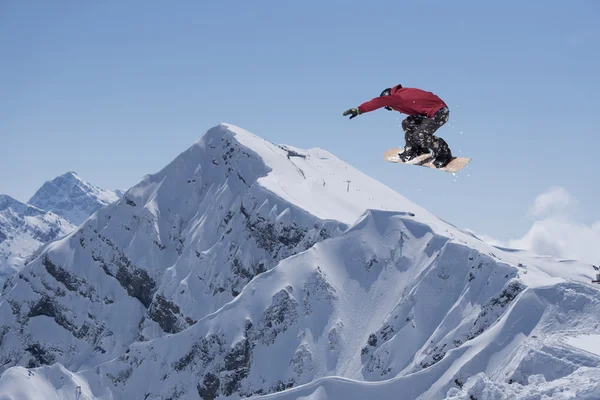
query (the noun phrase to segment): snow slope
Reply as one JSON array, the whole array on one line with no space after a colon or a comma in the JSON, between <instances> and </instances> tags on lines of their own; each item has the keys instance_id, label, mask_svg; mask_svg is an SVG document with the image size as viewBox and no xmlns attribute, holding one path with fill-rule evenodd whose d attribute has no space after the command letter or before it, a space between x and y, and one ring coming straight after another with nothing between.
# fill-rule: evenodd
<instances>
[{"instance_id":1,"label":"snow slope","mask_svg":"<svg viewBox=\"0 0 600 400\"><path fill-rule=\"evenodd\" d=\"M50 212L45 211L21 202L6 195L0 195L0 292L4 285L5 281L14 275L35 252L43 245L59 237L63 236L75 228L70 222Z\"/></svg>"},{"instance_id":2,"label":"snow slope","mask_svg":"<svg viewBox=\"0 0 600 400\"><path fill-rule=\"evenodd\" d=\"M541 392L552 398L599 398L600 357L577 337L598 332L600 320L600 286L589 283L595 271L586 263L535 256L522 251L494 247L440 219L323 150L275 146L242 129L224 123L212 129L166 167L127 191L119 201L102 209L66 238L53 243L15 278L0 305L0 394L0 399L52 397L75 398L74 388L80 387L80 399L202 399L248 397L326 399L348 398L461 399L508 398L512 394L532 399Z\"/></svg>"},{"instance_id":3,"label":"snow slope","mask_svg":"<svg viewBox=\"0 0 600 400\"><path fill-rule=\"evenodd\" d=\"M28 203L42 209L50 211L68 220L75 225L79 225L87 218L99 209L118 200L120 196L118 191L111 191L99 188L84 180L74 172L69 172L47 182L32 196Z\"/></svg>"}]
</instances>

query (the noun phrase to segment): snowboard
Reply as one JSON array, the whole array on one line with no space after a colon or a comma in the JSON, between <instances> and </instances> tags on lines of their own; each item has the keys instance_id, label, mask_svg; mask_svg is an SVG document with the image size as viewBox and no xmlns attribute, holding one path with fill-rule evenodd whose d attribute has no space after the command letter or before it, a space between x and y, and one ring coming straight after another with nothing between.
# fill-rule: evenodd
<instances>
[{"instance_id":1,"label":"snowboard","mask_svg":"<svg viewBox=\"0 0 600 400\"><path fill-rule=\"evenodd\" d=\"M399 153L402 153L405 149L401 148L389 148L384 154L385 160L393 163L397 163L409 165L417 165L437 170L441 170L452 173L458 172L468 164L471 160L471 158L459 157L453 157L449 164L442 168L437 168L432 164L433 156L428 153L417 157L405 163L399 157Z\"/></svg>"}]
</instances>

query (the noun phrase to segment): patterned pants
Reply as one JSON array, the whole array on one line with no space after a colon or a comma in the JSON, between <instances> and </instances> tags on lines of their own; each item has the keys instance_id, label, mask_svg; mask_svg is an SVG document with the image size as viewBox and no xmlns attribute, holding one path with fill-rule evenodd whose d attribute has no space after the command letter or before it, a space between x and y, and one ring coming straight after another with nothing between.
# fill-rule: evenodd
<instances>
[{"instance_id":1,"label":"patterned pants","mask_svg":"<svg viewBox=\"0 0 600 400\"><path fill-rule=\"evenodd\" d=\"M432 119L421 115L411 115L402 121L402 127L405 133L406 146L416 148L427 148L436 153L443 153L449 150L448 145L444 140L434 135L435 132L449 120L449 111L446 106L437 112Z\"/></svg>"}]
</instances>

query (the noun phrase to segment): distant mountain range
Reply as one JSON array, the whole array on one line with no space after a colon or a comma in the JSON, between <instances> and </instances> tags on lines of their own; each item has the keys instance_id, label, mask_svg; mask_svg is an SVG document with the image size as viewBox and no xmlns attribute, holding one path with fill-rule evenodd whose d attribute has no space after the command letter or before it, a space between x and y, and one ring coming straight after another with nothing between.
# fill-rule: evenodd
<instances>
[{"instance_id":1,"label":"distant mountain range","mask_svg":"<svg viewBox=\"0 0 600 400\"><path fill-rule=\"evenodd\" d=\"M28 259L32 258L42 246L73 231L84 220L102 207L118 200L122 192L101 189L85 181L74 172L69 172L44 184L26 204L6 195L0 194L0 290L4 281L18 271Z\"/></svg>"}]
</instances>

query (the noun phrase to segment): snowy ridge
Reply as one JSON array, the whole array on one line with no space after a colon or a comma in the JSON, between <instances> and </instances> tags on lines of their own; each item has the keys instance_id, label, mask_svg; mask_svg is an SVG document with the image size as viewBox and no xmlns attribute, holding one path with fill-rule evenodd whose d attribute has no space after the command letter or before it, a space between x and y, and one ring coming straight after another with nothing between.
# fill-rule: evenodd
<instances>
[{"instance_id":1,"label":"snowy ridge","mask_svg":"<svg viewBox=\"0 0 600 400\"><path fill-rule=\"evenodd\" d=\"M111 191L99 188L85 181L74 172L71 171L45 183L32 197L28 203L42 209L50 211L68 220L74 225L78 225L100 208L116 201L120 198L119 192Z\"/></svg>"},{"instance_id":2,"label":"snowy ridge","mask_svg":"<svg viewBox=\"0 0 600 400\"><path fill-rule=\"evenodd\" d=\"M138 388L143 387L150 399L167 398L176 394L185 398L264 394L307 383L324 376L342 376L359 381L391 380L382 385L340 389L340 393L329 393L330 398L389 398L400 390L408 398L439 398L454 393L473 375L488 371L497 379L525 385L539 373L545 373L548 380L562 378L594 367L598 373L599 358L562 344L565 328L590 333L597 329L600 306L598 290L583 283L569 282L559 277L562 283L546 287L548 276L540 270L516 266L465 245L468 238L460 237L450 240L403 213L368 212L362 220L341 236L317 244L308 251L282 261L277 267L252 280L236 299L183 332L146 343L136 343L118 360L100 366L101 386L111 387L118 399L141 395ZM559 323L571 313L572 304L579 304L577 320ZM532 286L526 286L520 277L527 274ZM299 391L292 391L284 398L297 398ZM562 305L565 295L572 296L570 304ZM583 271L585 266L577 266L574 275ZM554 307L566 307L558 313Z\"/></svg>"},{"instance_id":3,"label":"snowy ridge","mask_svg":"<svg viewBox=\"0 0 600 400\"><path fill-rule=\"evenodd\" d=\"M599 398L600 358L581 337L597 332L600 318L600 287L589 283L595 271L590 265L494 247L441 220L320 148L307 150L275 145L239 128L224 123L212 129L166 167L127 191L120 200L102 209L67 237L51 244L13 280L0 304L0 393L26 399L52 392L47 398L76 398L73 389L80 386L80 399L204 399L249 397L327 399L397 398L400 392L405 399L484 399L487 393L532 397L542 391L550 398ZM578 385L570 394L565 385Z\"/></svg>"},{"instance_id":4,"label":"snowy ridge","mask_svg":"<svg viewBox=\"0 0 600 400\"><path fill-rule=\"evenodd\" d=\"M76 228L70 222L54 214L21 202L6 195L0 195L0 293L4 285L5 281L18 272L28 259L46 243L64 235Z\"/></svg>"}]
</instances>

